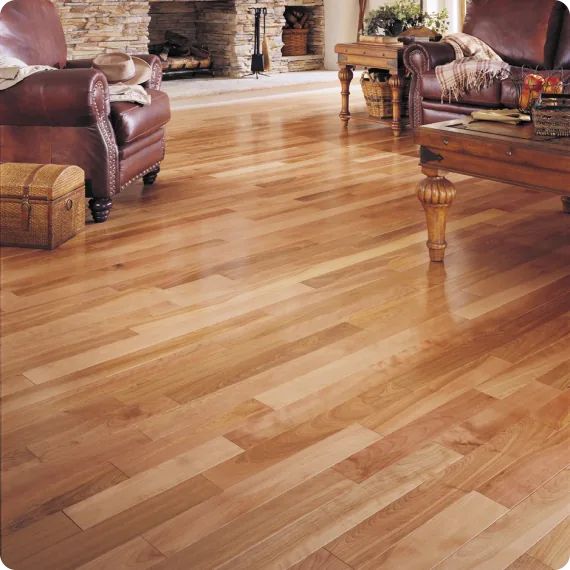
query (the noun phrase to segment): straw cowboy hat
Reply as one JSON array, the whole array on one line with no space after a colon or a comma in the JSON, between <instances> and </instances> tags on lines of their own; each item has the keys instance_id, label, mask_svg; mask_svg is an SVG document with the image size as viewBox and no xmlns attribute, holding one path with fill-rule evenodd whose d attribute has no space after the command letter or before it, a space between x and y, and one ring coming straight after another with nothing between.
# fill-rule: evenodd
<instances>
[{"instance_id":1,"label":"straw cowboy hat","mask_svg":"<svg viewBox=\"0 0 570 570\"><path fill-rule=\"evenodd\" d=\"M130 85L136 85L144 83L150 80L151 76L151 67L147 62L139 58L120 52L114 52L116 53L102 54L96 57L93 61L93 67L103 72L110 83L122 83Z\"/></svg>"}]
</instances>

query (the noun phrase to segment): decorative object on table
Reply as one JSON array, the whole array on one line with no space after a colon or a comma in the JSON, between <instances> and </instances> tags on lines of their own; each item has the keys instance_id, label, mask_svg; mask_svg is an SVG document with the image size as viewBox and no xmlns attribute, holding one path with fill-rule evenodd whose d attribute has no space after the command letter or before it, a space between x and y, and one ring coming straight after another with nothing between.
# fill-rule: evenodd
<instances>
[{"instance_id":1,"label":"decorative object on table","mask_svg":"<svg viewBox=\"0 0 570 570\"><path fill-rule=\"evenodd\" d=\"M81 231L85 225L85 173L80 167L50 164L45 165L14 163L0 164L0 244L4 246L28 247L46 249L54 249Z\"/></svg>"},{"instance_id":2,"label":"decorative object on table","mask_svg":"<svg viewBox=\"0 0 570 570\"><path fill-rule=\"evenodd\" d=\"M519 106L518 107L521 112L529 113L534 105L539 99L545 82L545 78L537 74L531 73L523 74L522 83L519 81L515 81L515 85L520 86Z\"/></svg>"},{"instance_id":3,"label":"decorative object on table","mask_svg":"<svg viewBox=\"0 0 570 570\"><path fill-rule=\"evenodd\" d=\"M570 137L570 95L555 93L542 93L538 101L535 105L532 111L532 118L535 128L535 133L540 136L563 137Z\"/></svg>"},{"instance_id":4,"label":"decorative object on table","mask_svg":"<svg viewBox=\"0 0 570 570\"><path fill-rule=\"evenodd\" d=\"M419 30L423 28L428 28L432 31L434 36L439 35L447 31L449 25L447 9L434 13L424 12L422 4L414 0L393 0L391 3L370 11L364 22L364 34L360 37L360 41L394 42L404 32L415 29ZM385 38L374 40L371 38Z\"/></svg>"},{"instance_id":5,"label":"decorative object on table","mask_svg":"<svg viewBox=\"0 0 570 570\"><path fill-rule=\"evenodd\" d=\"M365 99L369 116L380 119L391 118L393 114L392 107L392 91L388 82L389 76L388 72L381 70L365 70L361 76L361 85Z\"/></svg>"},{"instance_id":6,"label":"decorative object on table","mask_svg":"<svg viewBox=\"0 0 570 570\"><path fill-rule=\"evenodd\" d=\"M563 77L564 72L561 70L557 72L550 72L552 75L541 74L536 70L523 67L515 73L511 72L509 78L513 83L517 99L519 111L530 114L531 110L539 99L542 93L549 94L563 94L566 86Z\"/></svg>"},{"instance_id":7,"label":"decorative object on table","mask_svg":"<svg viewBox=\"0 0 570 570\"><path fill-rule=\"evenodd\" d=\"M300 7L286 7L285 14L286 25L283 29L282 37L284 44L282 51L282 55L287 56L303 56L308 54L308 38L310 30L309 12Z\"/></svg>"},{"instance_id":8,"label":"decorative object on table","mask_svg":"<svg viewBox=\"0 0 570 570\"><path fill-rule=\"evenodd\" d=\"M500 109L496 110L491 109L487 110L482 110L471 113L471 118L476 121L486 121L497 122L515 125L531 121L531 117L527 114L514 109Z\"/></svg>"}]
</instances>

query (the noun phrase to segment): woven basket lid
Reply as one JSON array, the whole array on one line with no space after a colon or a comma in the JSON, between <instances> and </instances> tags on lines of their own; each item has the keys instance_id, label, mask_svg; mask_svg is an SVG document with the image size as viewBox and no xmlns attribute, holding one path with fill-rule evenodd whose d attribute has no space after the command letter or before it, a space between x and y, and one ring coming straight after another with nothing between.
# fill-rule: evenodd
<instances>
[{"instance_id":1,"label":"woven basket lid","mask_svg":"<svg viewBox=\"0 0 570 570\"><path fill-rule=\"evenodd\" d=\"M85 184L85 175L83 170L77 166L49 164L45 165L21 163L2 163L0 167L0 197L18 197L22 196L25 184L29 184L29 198L39 198L54 200Z\"/></svg>"}]
</instances>

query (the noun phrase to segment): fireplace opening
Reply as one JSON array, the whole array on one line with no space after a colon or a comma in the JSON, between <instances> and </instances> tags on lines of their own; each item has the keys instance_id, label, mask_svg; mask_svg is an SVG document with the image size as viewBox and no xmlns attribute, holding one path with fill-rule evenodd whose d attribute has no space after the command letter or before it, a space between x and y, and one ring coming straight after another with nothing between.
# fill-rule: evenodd
<instances>
[{"instance_id":1,"label":"fireplace opening","mask_svg":"<svg viewBox=\"0 0 570 570\"><path fill-rule=\"evenodd\" d=\"M159 1L150 3L149 52L157 54L162 59L165 79L170 79L203 74L232 75L236 68L235 47L237 18L235 2L240 0L218 0L200 1L181 0L165 2Z\"/></svg>"}]
</instances>

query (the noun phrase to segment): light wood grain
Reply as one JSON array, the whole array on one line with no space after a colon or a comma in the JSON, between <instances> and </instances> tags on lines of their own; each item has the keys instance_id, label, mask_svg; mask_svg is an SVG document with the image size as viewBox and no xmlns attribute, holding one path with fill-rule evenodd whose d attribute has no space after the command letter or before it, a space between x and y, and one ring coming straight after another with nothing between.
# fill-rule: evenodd
<instances>
[{"instance_id":1,"label":"light wood grain","mask_svg":"<svg viewBox=\"0 0 570 570\"><path fill-rule=\"evenodd\" d=\"M440 569L465 568L502 568L508 566L566 518L570 512L568 501L568 490L570 483L570 472L563 471L474 538L436 568Z\"/></svg>"},{"instance_id":2,"label":"light wood grain","mask_svg":"<svg viewBox=\"0 0 570 570\"><path fill-rule=\"evenodd\" d=\"M280 567L347 569L374 568L389 554L422 560L414 537L424 537L429 565L468 552L475 541L496 570L528 564L554 566L567 550L566 531L554 505L562 500L551 486L564 473L566 461L570 284L568 226L557 197L462 175L450 175L457 192L447 229L447 264L431 267L425 256L425 218L413 191L422 178L412 136L393 137L389 125L355 122L342 131L338 119L337 88L175 111L168 128L167 157L152 189L136 183L116 197L109 222L95 225L52 252L3 248L0 253L2 359L1 499L3 560L17 570L151 567L187 570L242 567L252 570ZM495 503L507 512L484 530ZM458 505L473 505L473 520L458 518ZM362 94L354 89L351 102L355 111L364 110ZM454 541L445 545L444 529Z\"/></svg>"}]
</instances>

